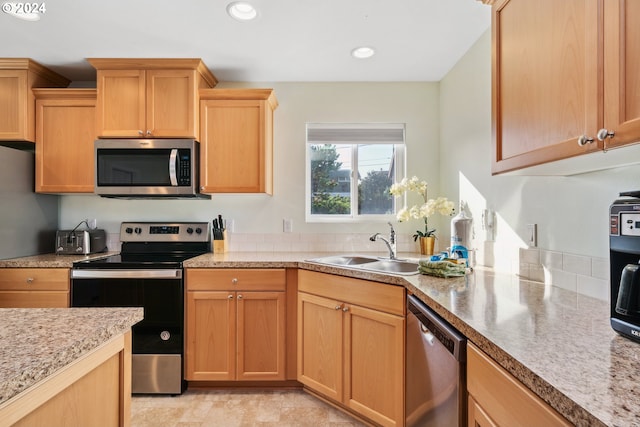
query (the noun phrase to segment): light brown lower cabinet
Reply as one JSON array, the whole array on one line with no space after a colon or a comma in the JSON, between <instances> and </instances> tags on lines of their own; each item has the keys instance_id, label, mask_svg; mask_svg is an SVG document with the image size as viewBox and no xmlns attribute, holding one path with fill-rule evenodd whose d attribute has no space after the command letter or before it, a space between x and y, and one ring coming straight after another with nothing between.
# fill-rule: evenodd
<instances>
[{"instance_id":1,"label":"light brown lower cabinet","mask_svg":"<svg viewBox=\"0 0 640 427\"><path fill-rule=\"evenodd\" d=\"M0 268L0 308L62 308L69 307L69 268Z\"/></svg>"},{"instance_id":2,"label":"light brown lower cabinet","mask_svg":"<svg viewBox=\"0 0 640 427\"><path fill-rule=\"evenodd\" d=\"M241 380L285 380L286 344L285 306L286 302L286 277L284 269L186 269L186 357L185 378L192 381Z\"/></svg>"},{"instance_id":3,"label":"light brown lower cabinet","mask_svg":"<svg viewBox=\"0 0 640 427\"><path fill-rule=\"evenodd\" d=\"M382 426L404 426L404 375L405 291L403 287L303 270L298 271L298 380L311 390Z\"/></svg>"},{"instance_id":4,"label":"light brown lower cabinet","mask_svg":"<svg viewBox=\"0 0 640 427\"><path fill-rule=\"evenodd\" d=\"M131 422L131 335L130 331L114 338L52 374L43 381L23 391L18 395L0 405L0 416L1 424L16 427L51 426L116 427L129 427Z\"/></svg>"},{"instance_id":5,"label":"light brown lower cabinet","mask_svg":"<svg viewBox=\"0 0 640 427\"><path fill-rule=\"evenodd\" d=\"M467 354L468 423L469 427L543 426L547 427L560 426L572 426L568 421L489 357L472 344L468 342Z\"/></svg>"}]
</instances>

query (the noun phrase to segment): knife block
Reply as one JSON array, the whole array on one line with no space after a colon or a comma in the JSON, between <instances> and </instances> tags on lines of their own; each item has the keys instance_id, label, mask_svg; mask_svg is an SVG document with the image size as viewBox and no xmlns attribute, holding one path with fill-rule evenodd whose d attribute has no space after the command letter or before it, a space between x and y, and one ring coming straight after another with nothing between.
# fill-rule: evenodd
<instances>
[{"instance_id":1,"label":"knife block","mask_svg":"<svg viewBox=\"0 0 640 427\"><path fill-rule=\"evenodd\" d=\"M215 239L211 242L213 242L213 253L226 253L228 250L228 238L227 231L223 230L222 234L224 239L220 240Z\"/></svg>"}]
</instances>

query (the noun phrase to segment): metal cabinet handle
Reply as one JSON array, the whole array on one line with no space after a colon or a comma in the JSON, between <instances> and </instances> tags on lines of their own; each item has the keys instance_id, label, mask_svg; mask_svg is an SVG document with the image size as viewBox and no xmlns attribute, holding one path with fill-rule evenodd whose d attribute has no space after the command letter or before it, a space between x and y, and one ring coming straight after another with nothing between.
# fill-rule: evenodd
<instances>
[{"instance_id":1,"label":"metal cabinet handle","mask_svg":"<svg viewBox=\"0 0 640 427\"><path fill-rule=\"evenodd\" d=\"M233 295L228 295L227 299L228 298L229 299L233 299Z\"/></svg>"},{"instance_id":2,"label":"metal cabinet handle","mask_svg":"<svg viewBox=\"0 0 640 427\"><path fill-rule=\"evenodd\" d=\"M606 138L612 138L615 136L615 132L603 128L598 131L597 136L598 140L603 141L605 141Z\"/></svg>"},{"instance_id":3,"label":"metal cabinet handle","mask_svg":"<svg viewBox=\"0 0 640 427\"><path fill-rule=\"evenodd\" d=\"M335 308L335 310L340 310L342 306L342 304L338 305L336 305Z\"/></svg>"},{"instance_id":4,"label":"metal cabinet handle","mask_svg":"<svg viewBox=\"0 0 640 427\"><path fill-rule=\"evenodd\" d=\"M147 136L151 136L152 134L153 133L149 130L147 130L146 133Z\"/></svg>"},{"instance_id":5,"label":"metal cabinet handle","mask_svg":"<svg viewBox=\"0 0 640 427\"><path fill-rule=\"evenodd\" d=\"M236 298L241 299L244 297L241 295L242 294L238 295L238 297Z\"/></svg>"},{"instance_id":6,"label":"metal cabinet handle","mask_svg":"<svg viewBox=\"0 0 640 427\"><path fill-rule=\"evenodd\" d=\"M234 284L237 284L238 283L238 279L236 278L232 278L231 282Z\"/></svg>"},{"instance_id":7,"label":"metal cabinet handle","mask_svg":"<svg viewBox=\"0 0 640 427\"><path fill-rule=\"evenodd\" d=\"M594 142L594 138L590 137L588 137L585 135L581 135L578 139L577 141L579 146L584 146L586 145Z\"/></svg>"},{"instance_id":8,"label":"metal cabinet handle","mask_svg":"<svg viewBox=\"0 0 640 427\"><path fill-rule=\"evenodd\" d=\"M348 306L344 306L342 309L343 312L347 312L349 311L349 307Z\"/></svg>"},{"instance_id":9,"label":"metal cabinet handle","mask_svg":"<svg viewBox=\"0 0 640 427\"><path fill-rule=\"evenodd\" d=\"M29 276L26 280L27 285L28 284L32 284L34 282L34 278L30 277Z\"/></svg>"},{"instance_id":10,"label":"metal cabinet handle","mask_svg":"<svg viewBox=\"0 0 640 427\"><path fill-rule=\"evenodd\" d=\"M143 136L144 134L142 130L139 130L138 132L140 136Z\"/></svg>"}]
</instances>

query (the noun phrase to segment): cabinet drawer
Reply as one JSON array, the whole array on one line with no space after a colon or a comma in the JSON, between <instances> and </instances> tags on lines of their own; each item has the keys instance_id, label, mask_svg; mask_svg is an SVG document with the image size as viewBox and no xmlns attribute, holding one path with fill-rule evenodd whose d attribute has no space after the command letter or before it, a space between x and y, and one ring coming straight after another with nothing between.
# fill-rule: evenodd
<instances>
[{"instance_id":1,"label":"cabinet drawer","mask_svg":"<svg viewBox=\"0 0 640 427\"><path fill-rule=\"evenodd\" d=\"M0 291L0 308L69 308L69 292L61 291Z\"/></svg>"},{"instance_id":2,"label":"cabinet drawer","mask_svg":"<svg viewBox=\"0 0 640 427\"><path fill-rule=\"evenodd\" d=\"M405 287L364 280L305 270L298 270L298 290L347 303L355 304L393 314L404 316L405 312Z\"/></svg>"},{"instance_id":3,"label":"cabinet drawer","mask_svg":"<svg viewBox=\"0 0 640 427\"><path fill-rule=\"evenodd\" d=\"M188 291L209 290L237 290L241 291L262 290L284 291L286 287L286 276L285 269L186 269L186 286Z\"/></svg>"},{"instance_id":4,"label":"cabinet drawer","mask_svg":"<svg viewBox=\"0 0 640 427\"><path fill-rule=\"evenodd\" d=\"M467 350L467 389L475 404L482 408L486 414L496 425L503 426L527 425L536 426L571 426L563 417L510 374L476 347L469 343Z\"/></svg>"},{"instance_id":5,"label":"cabinet drawer","mask_svg":"<svg viewBox=\"0 0 640 427\"><path fill-rule=\"evenodd\" d=\"M38 291L42 290L51 291L69 291L69 269L63 268L4 268L0 270L0 290L33 291Z\"/></svg>"}]
</instances>

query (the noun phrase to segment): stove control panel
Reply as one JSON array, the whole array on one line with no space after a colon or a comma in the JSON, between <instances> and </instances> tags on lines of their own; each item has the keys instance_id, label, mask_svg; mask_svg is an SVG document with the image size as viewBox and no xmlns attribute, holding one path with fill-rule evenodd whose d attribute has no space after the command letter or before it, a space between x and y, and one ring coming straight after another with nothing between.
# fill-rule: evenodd
<instances>
[{"instance_id":1,"label":"stove control panel","mask_svg":"<svg viewBox=\"0 0 640 427\"><path fill-rule=\"evenodd\" d=\"M147 222L122 222L120 232L120 238L121 242L206 242L210 240L211 230L211 224L208 222L175 222L169 223Z\"/></svg>"}]
</instances>

